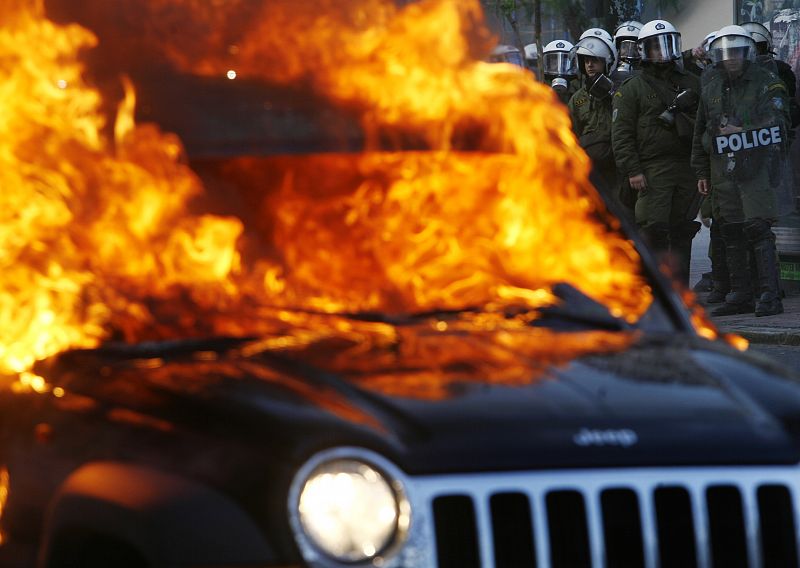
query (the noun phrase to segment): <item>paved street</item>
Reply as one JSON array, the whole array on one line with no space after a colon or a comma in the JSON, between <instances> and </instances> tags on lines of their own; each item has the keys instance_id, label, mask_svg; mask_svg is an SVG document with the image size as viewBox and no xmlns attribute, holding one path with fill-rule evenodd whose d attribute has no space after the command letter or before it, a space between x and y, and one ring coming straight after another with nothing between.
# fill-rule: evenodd
<instances>
[{"instance_id":1,"label":"paved street","mask_svg":"<svg viewBox=\"0 0 800 568\"><path fill-rule=\"evenodd\" d=\"M761 353L769 357L788 368L796 370L800 370L800 346L773 345L759 344L751 344L751 349L755 352Z\"/></svg>"},{"instance_id":2,"label":"paved street","mask_svg":"<svg viewBox=\"0 0 800 568\"><path fill-rule=\"evenodd\" d=\"M777 316L757 318L752 314L712 318L721 331L736 333L750 340L752 349L770 356L792 369L800 370L800 296L792 295L784 300L785 313ZM690 279L692 287L701 277L702 273L710 270L710 261L708 257L709 231L704 226L693 242L693 248Z\"/></svg>"}]
</instances>

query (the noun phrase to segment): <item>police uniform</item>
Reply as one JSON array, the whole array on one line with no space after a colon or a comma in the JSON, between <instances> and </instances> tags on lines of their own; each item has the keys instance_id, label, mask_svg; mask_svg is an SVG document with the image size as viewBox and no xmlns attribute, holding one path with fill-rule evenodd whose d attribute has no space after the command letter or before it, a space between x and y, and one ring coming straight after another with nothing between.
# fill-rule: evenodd
<instances>
[{"instance_id":1,"label":"police uniform","mask_svg":"<svg viewBox=\"0 0 800 568\"><path fill-rule=\"evenodd\" d=\"M624 180L644 173L647 187L639 192L635 207L636 221L651 246L658 252L671 251L677 258L684 282L688 284L689 259L691 252L691 242L699 227L692 209L696 202L696 181L690 168L690 141L679 136L677 128L665 125L658 117L668 108L664 100L671 100L681 91L689 89L699 92L699 78L680 69L674 64L661 65L645 64L640 74L625 81L613 98L612 129L612 144L619 174Z\"/></svg>"},{"instance_id":2,"label":"police uniform","mask_svg":"<svg viewBox=\"0 0 800 568\"><path fill-rule=\"evenodd\" d=\"M601 175L608 189L616 192L618 186L615 161L613 155L611 144L612 97L599 98L589 94L585 87L581 87L573 96L568 103L569 112L572 119L573 129L581 145L592 160L596 172Z\"/></svg>"},{"instance_id":3,"label":"police uniform","mask_svg":"<svg viewBox=\"0 0 800 568\"><path fill-rule=\"evenodd\" d=\"M746 312L752 301L747 253L748 245L753 251L762 296L769 290L767 301L777 305L772 295L779 294L777 279L777 259L771 225L777 216L776 194L770 182L770 169L781 162L775 158L784 152L789 121L787 91L782 81L762 65L744 62L743 74L732 80L724 70L715 70L704 83L696 121L692 152L692 166L698 178L708 180L712 188L710 195L713 218L721 224L732 288L724 306L714 312L718 315ZM724 135L720 130L728 125L740 127L740 132ZM760 312L756 304L756 315L772 315Z\"/></svg>"},{"instance_id":4,"label":"police uniform","mask_svg":"<svg viewBox=\"0 0 800 568\"><path fill-rule=\"evenodd\" d=\"M554 89L559 99L563 104L567 105L572 97L580 88L580 81L576 78L569 79L569 80L567 89L559 92ZM550 83L554 79L560 76L549 75L551 74L545 74L545 79L546 83Z\"/></svg>"}]
</instances>

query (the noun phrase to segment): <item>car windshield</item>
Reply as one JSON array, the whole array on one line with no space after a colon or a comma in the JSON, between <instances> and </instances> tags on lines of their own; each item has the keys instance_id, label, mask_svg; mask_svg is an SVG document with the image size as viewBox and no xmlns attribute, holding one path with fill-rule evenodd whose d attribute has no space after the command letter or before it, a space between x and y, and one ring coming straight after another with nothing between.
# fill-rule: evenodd
<instances>
[{"instance_id":1,"label":"car windshield","mask_svg":"<svg viewBox=\"0 0 800 568\"><path fill-rule=\"evenodd\" d=\"M102 342L287 333L286 329L312 329L301 314L383 315L387 319L433 313L495 313L504 321L528 311L544 322L544 308L588 300L603 307L608 317L587 316L588 325L613 326L651 321L659 305L635 247L589 181L590 162L573 137L567 112L553 104L551 92L523 69L485 63L494 43L482 24L482 9L478 1L375 2L300 3L292 1L100 0L30 0L8 9L16 32L0 43L4 60L26 62L9 72L8 121L2 138L6 195L6 210L19 212L6 224L3 244L10 270L0 292L6 307L3 368L20 371L35 360L69 348L98 346ZM555 290L562 284L580 292L567 300Z\"/></svg>"}]
</instances>

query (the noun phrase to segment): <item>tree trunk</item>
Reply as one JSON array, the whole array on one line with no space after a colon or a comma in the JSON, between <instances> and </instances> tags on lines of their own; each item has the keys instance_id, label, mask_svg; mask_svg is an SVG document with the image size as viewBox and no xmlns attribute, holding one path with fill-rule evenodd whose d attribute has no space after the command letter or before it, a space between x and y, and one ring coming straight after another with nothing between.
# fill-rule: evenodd
<instances>
[{"instance_id":1,"label":"tree trunk","mask_svg":"<svg viewBox=\"0 0 800 568\"><path fill-rule=\"evenodd\" d=\"M518 24L515 17L509 14L506 14L506 19L510 26L512 31L514 41L514 45L520 51L520 55L523 61L525 60L524 44L522 40L521 35Z\"/></svg>"},{"instance_id":2,"label":"tree trunk","mask_svg":"<svg viewBox=\"0 0 800 568\"><path fill-rule=\"evenodd\" d=\"M542 26L541 22L542 16L542 11L541 0L535 0L534 7L535 29L535 40L537 51L537 55L538 77L540 81L544 82L543 63L543 47L541 39L542 35Z\"/></svg>"}]
</instances>

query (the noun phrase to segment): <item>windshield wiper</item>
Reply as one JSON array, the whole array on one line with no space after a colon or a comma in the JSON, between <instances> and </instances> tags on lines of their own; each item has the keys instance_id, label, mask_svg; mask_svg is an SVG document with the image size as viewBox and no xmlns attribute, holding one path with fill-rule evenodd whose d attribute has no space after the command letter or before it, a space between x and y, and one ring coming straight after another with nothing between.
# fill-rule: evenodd
<instances>
[{"instance_id":1,"label":"windshield wiper","mask_svg":"<svg viewBox=\"0 0 800 568\"><path fill-rule=\"evenodd\" d=\"M558 283L552 287L553 294L561 301L557 304L536 308L520 306L510 306L502 312L507 318L512 318L523 312L537 313L539 317L530 322L530 326L547 327L562 331L571 331L593 329L616 331L624 331L634 329L634 327L622 319L612 315L606 306L594 300L573 286L567 283ZM471 306L462 309L446 310L435 310L405 314L387 314L376 312L338 313L338 316L360 321L377 322L393 325L417 325L420 320L433 318L446 320L470 313L474 314L485 313L487 309L477 306Z\"/></svg>"},{"instance_id":2,"label":"windshield wiper","mask_svg":"<svg viewBox=\"0 0 800 568\"><path fill-rule=\"evenodd\" d=\"M590 329L599 329L613 331L624 331L631 330L635 327L623 319L613 316L607 307L591 298L570 284L566 283L558 283L552 287L553 294L562 301L557 304L543 307L535 311L541 316L529 325L548 327L563 331L570 331Z\"/></svg>"}]
</instances>

